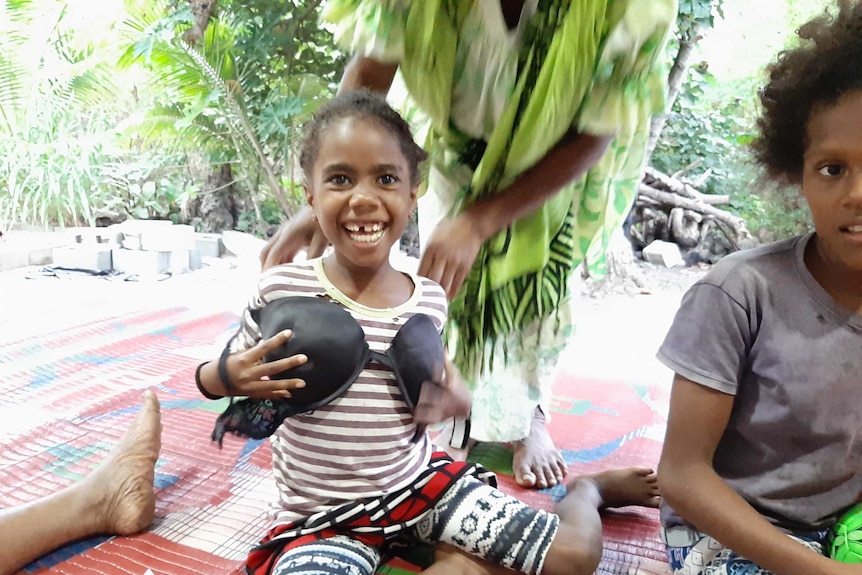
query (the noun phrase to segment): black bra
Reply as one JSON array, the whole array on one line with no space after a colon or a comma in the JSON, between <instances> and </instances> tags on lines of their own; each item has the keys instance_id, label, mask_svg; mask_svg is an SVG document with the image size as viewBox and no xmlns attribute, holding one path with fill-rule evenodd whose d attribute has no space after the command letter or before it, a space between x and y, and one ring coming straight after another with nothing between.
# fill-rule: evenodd
<instances>
[{"instance_id":1,"label":"black bra","mask_svg":"<svg viewBox=\"0 0 862 575\"><path fill-rule=\"evenodd\" d=\"M401 327L385 353L370 351L362 327L342 306L323 298L296 296L277 299L250 313L261 329L262 339L267 339L286 329L293 329L293 334L287 343L265 357L265 361L270 362L297 354L305 354L309 359L304 365L276 374L273 379L301 378L306 382L306 387L291 390L291 398L275 399L245 399L231 404L217 419L212 439L221 445L224 434L228 432L257 439L268 437L281 425L285 418L317 409L338 397L353 383L369 361L373 359L391 368L407 405L412 411L418 401L422 384L440 377L444 366L444 352L441 337L429 315L415 314ZM221 367L220 376L225 381L226 370ZM222 357L226 359L229 342Z\"/></svg>"}]
</instances>

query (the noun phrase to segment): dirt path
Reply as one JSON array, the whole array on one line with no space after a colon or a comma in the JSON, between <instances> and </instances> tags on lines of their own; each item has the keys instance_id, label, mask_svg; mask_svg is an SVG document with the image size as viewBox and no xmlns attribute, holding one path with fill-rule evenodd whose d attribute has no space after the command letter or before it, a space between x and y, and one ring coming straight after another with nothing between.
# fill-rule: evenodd
<instances>
[{"instance_id":1,"label":"dirt path","mask_svg":"<svg viewBox=\"0 0 862 575\"><path fill-rule=\"evenodd\" d=\"M576 333L563 357L562 368L573 374L586 378L602 378L638 381L651 385L670 385L672 372L655 359L655 354L664 338L685 291L708 271L698 268L665 268L641 262L636 264L641 286L636 286L630 280L608 285L579 284L581 293L576 304Z\"/></svg>"}]
</instances>

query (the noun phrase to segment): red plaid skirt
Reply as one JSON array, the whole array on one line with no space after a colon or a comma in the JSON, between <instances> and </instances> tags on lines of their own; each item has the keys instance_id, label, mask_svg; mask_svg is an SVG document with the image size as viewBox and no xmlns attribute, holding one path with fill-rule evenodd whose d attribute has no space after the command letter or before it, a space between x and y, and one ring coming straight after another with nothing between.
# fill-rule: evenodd
<instances>
[{"instance_id":1,"label":"red plaid skirt","mask_svg":"<svg viewBox=\"0 0 862 575\"><path fill-rule=\"evenodd\" d=\"M279 557L286 551L308 543L343 534L374 547L381 548L386 556L385 544L419 521L424 514L435 506L448 489L464 476L471 476L496 487L496 476L477 464L453 461L443 452L434 452L428 467L409 487L377 498L364 499L345 504L327 512L319 513L300 521L279 525L270 530L258 546L251 551L246 561L245 572L249 575L270 575Z\"/></svg>"}]
</instances>

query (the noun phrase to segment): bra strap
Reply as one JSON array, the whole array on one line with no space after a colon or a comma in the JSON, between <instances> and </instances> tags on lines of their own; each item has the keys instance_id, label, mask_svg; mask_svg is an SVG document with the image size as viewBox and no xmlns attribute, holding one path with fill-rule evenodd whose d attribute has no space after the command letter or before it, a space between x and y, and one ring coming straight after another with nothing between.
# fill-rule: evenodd
<instances>
[{"instance_id":1,"label":"bra strap","mask_svg":"<svg viewBox=\"0 0 862 575\"><path fill-rule=\"evenodd\" d=\"M233 386L227 368L227 359L230 354L230 346L228 343L225 347L218 361L218 374L226 391L226 395L231 396L233 395Z\"/></svg>"},{"instance_id":2,"label":"bra strap","mask_svg":"<svg viewBox=\"0 0 862 575\"><path fill-rule=\"evenodd\" d=\"M210 362L206 361L198 365L195 371L195 381L198 389L204 397L211 400L215 400L222 399L223 396L216 395L209 392L203 387L200 376L201 371L204 366Z\"/></svg>"}]
</instances>

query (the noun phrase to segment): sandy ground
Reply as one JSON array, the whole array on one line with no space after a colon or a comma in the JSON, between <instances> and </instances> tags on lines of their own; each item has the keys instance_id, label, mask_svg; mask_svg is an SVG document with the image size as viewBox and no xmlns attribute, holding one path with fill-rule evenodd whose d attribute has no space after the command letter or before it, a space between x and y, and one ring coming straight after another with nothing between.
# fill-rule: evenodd
<instances>
[{"instance_id":1,"label":"sandy ground","mask_svg":"<svg viewBox=\"0 0 862 575\"><path fill-rule=\"evenodd\" d=\"M589 284L580 283L581 293L575 303L576 332L562 358L561 367L570 373L586 378L601 378L637 381L651 385L670 385L673 373L655 359L655 354L664 338L685 291L707 272L705 268L665 268L639 261L636 266L640 286L628 281L619 281L597 287Z\"/></svg>"}]
</instances>

